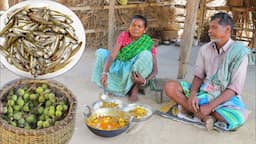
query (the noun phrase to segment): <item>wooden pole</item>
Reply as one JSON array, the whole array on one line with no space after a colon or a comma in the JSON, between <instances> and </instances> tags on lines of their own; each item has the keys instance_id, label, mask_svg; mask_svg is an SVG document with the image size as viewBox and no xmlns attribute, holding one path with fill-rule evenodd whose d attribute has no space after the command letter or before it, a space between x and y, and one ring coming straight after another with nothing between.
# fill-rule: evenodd
<instances>
[{"instance_id":1,"label":"wooden pole","mask_svg":"<svg viewBox=\"0 0 256 144\"><path fill-rule=\"evenodd\" d=\"M8 0L1 0L0 6L0 10L7 10L9 8L9 4Z\"/></svg>"},{"instance_id":2,"label":"wooden pole","mask_svg":"<svg viewBox=\"0 0 256 144\"><path fill-rule=\"evenodd\" d=\"M253 47L256 51L256 29L254 33L253 43Z\"/></svg>"},{"instance_id":3,"label":"wooden pole","mask_svg":"<svg viewBox=\"0 0 256 144\"><path fill-rule=\"evenodd\" d=\"M113 46L114 40L115 23L115 17L114 13L115 7L115 0L110 0L110 5L108 19L108 49L111 50Z\"/></svg>"},{"instance_id":4,"label":"wooden pole","mask_svg":"<svg viewBox=\"0 0 256 144\"><path fill-rule=\"evenodd\" d=\"M190 54L193 40L193 38L195 31L196 22L198 6L199 6L199 0L188 0L186 6L186 15L184 27L184 38L182 43L181 46L179 58L179 64L178 79L184 79L187 72L187 68Z\"/></svg>"},{"instance_id":5,"label":"wooden pole","mask_svg":"<svg viewBox=\"0 0 256 144\"><path fill-rule=\"evenodd\" d=\"M198 32L197 37L197 41L200 42L200 40L201 34L204 29L204 19L206 16L206 2L208 1L204 0L201 0L200 7L200 12L201 14L199 18Z\"/></svg>"}]
</instances>

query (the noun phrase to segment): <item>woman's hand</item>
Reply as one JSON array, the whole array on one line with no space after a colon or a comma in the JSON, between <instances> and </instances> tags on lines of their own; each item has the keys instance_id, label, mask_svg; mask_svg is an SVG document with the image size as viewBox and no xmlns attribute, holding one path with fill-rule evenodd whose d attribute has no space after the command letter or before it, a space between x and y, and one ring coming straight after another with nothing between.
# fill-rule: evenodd
<instances>
[{"instance_id":1,"label":"woman's hand","mask_svg":"<svg viewBox=\"0 0 256 144\"><path fill-rule=\"evenodd\" d=\"M103 87L106 87L107 85L107 80L108 76L107 73L102 73L101 76L101 83Z\"/></svg>"},{"instance_id":2,"label":"woman's hand","mask_svg":"<svg viewBox=\"0 0 256 144\"><path fill-rule=\"evenodd\" d=\"M144 84L145 83L145 79L138 73L136 72L132 72L132 78L134 82L135 83L140 84Z\"/></svg>"}]
</instances>

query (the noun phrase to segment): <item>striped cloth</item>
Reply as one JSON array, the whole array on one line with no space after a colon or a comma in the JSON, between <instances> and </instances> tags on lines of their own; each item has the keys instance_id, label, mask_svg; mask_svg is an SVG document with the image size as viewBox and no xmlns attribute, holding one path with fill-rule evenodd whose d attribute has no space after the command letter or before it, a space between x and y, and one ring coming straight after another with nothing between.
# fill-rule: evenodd
<instances>
[{"instance_id":1,"label":"striped cloth","mask_svg":"<svg viewBox=\"0 0 256 144\"><path fill-rule=\"evenodd\" d=\"M145 50L151 50L153 43L152 39L147 34L143 34L139 39L120 49L120 50L117 56L117 59L121 61L127 61L139 54L141 52Z\"/></svg>"},{"instance_id":2,"label":"striped cloth","mask_svg":"<svg viewBox=\"0 0 256 144\"><path fill-rule=\"evenodd\" d=\"M107 84L106 90L114 95L119 96L125 96L131 88L133 85L133 81L131 78L132 72L137 72L144 78L146 78L152 71L153 67L152 56L151 51L147 50L145 50L134 57L127 61L121 61L117 59L113 61L113 62L109 70ZM110 53L108 50L104 49L98 49L96 52L96 62L94 68L92 77L92 81L98 86L102 88L101 81L100 83L101 75L105 62L107 58Z\"/></svg>"},{"instance_id":3,"label":"striped cloth","mask_svg":"<svg viewBox=\"0 0 256 144\"><path fill-rule=\"evenodd\" d=\"M226 120L227 124L227 130L234 130L239 127L247 120L248 116L248 114L244 104L240 98L241 97L237 95L235 96L234 96L227 101L217 107L216 107L214 111L218 113L220 115ZM210 95L207 92L203 91L199 91L197 94L198 102L199 100L199 105L203 105L209 103L209 101L212 101L209 98ZM180 81L180 85L181 85L185 94L187 98L190 96L190 92L191 84L187 82L183 81ZM201 87L205 87L203 83Z\"/></svg>"}]
</instances>

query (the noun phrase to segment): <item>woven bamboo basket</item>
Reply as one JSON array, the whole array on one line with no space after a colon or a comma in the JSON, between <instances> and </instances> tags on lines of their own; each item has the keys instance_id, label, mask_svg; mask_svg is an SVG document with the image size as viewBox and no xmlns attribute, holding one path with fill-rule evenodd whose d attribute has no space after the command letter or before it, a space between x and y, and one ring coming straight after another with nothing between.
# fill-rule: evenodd
<instances>
[{"instance_id":1,"label":"woven bamboo basket","mask_svg":"<svg viewBox=\"0 0 256 144\"><path fill-rule=\"evenodd\" d=\"M38 129L29 130L12 126L8 124L5 120L0 117L0 144L62 144L67 143L72 136L74 130L75 114L76 105L77 103L71 92L61 84L58 83L53 81L33 79L18 79L20 80L15 80L10 82L6 85L4 87L0 92L0 100L4 99L7 95L8 91L13 88L18 88L23 85L30 84L39 84L46 83L55 93L60 94L66 97L67 98L69 107L68 112L65 118L58 123L53 126L48 128Z\"/></svg>"}]
</instances>

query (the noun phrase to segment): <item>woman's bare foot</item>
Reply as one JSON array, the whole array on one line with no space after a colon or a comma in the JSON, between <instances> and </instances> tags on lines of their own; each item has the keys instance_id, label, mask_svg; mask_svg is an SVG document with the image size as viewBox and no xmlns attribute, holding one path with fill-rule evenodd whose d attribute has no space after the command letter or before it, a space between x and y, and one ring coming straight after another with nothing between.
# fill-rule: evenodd
<instances>
[{"instance_id":1,"label":"woman's bare foot","mask_svg":"<svg viewBox=\"0 0 256 144\"><path fill-rule=\"evenodd\" d=\"M130 95L128 100L131 102L136 102L138 99L138 92L139 86L140 85L136 84L132 87L131 94L132 95Z\"/></svg>"},{"instance_id":2,"label":"woman's bare foot","mask_svg":"<svg viewBox=\"0 0 256 144\"><path fill-rule=\"evenodd\" d=\"M4 112L3 107L1 101L0 104L0 114Z\"/></svg>"},{"instance_id":3,"label":"woman's bare foot","mask_svg":"<svg viewBox=\"0 0 256 144\"><path fill-rule=\"evenodd\" d=\"M133 102L132 103L137 101L138 100L138 96L136 95L132 95L134 94L130 95L129 100L129 102Z\"/></svg>"}]
</instances>

